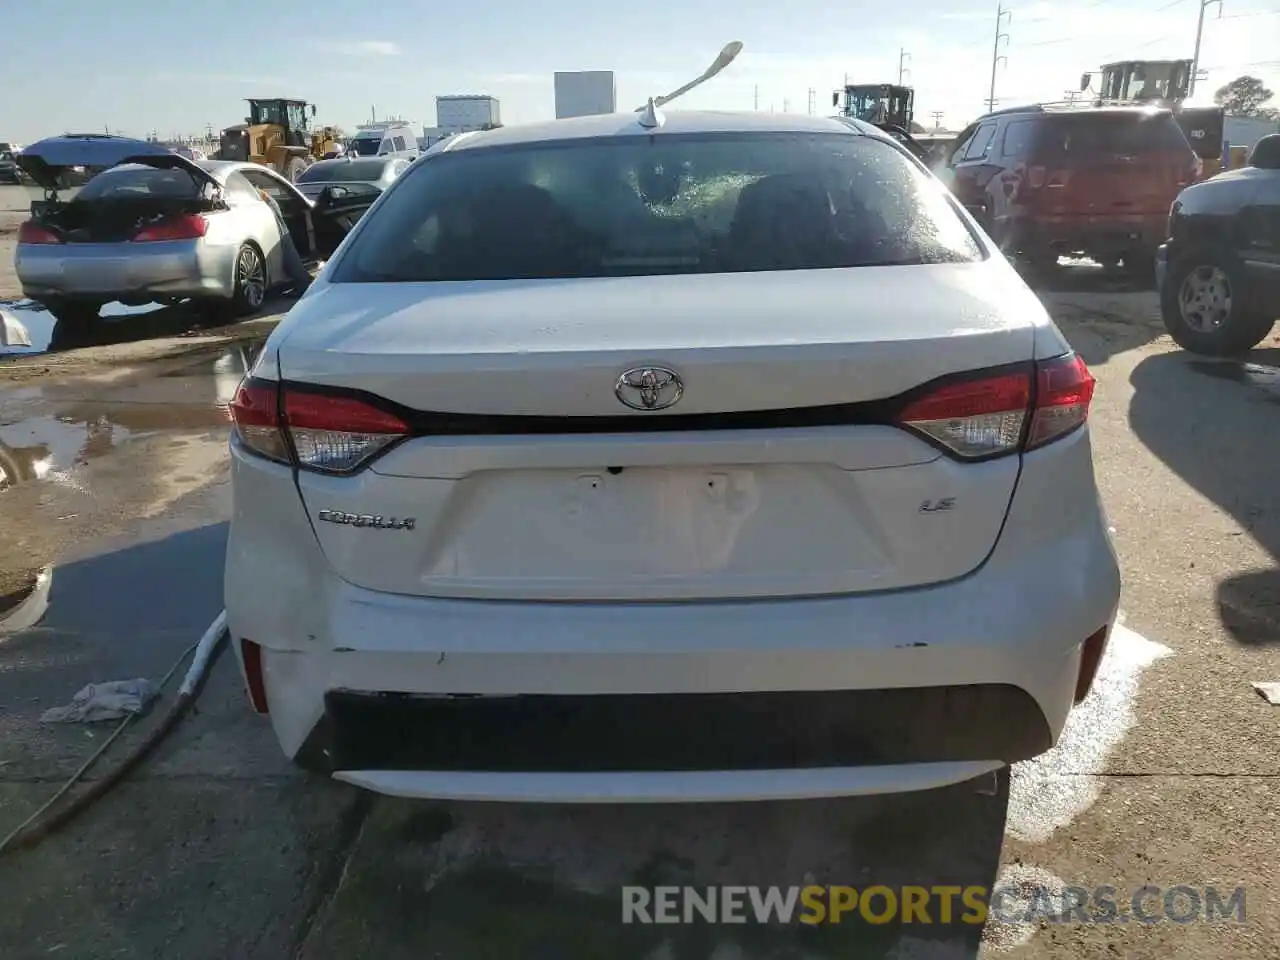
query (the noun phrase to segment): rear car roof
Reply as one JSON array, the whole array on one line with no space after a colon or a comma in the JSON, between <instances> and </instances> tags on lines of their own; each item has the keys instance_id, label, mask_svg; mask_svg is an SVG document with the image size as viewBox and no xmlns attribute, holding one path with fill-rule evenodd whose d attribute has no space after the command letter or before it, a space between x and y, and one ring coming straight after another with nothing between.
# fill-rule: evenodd
<instances>
[{"instance_id":1,"label":"rear car roof","mask_svg":"<svg viewBox=\"0 0 1280 960\"><path fill-rule=\"evenodd\" d=\"M815 133L876 135L882 133L859 122L827 117L751 112L699 111L660 111L666 120L659 128L645 128L638 123L638 114L632 112L604 114L501 127L493 130L459 134L444 142L449 152L485 147L518 145L541 142L628 136L656 136L695 133Z\"/></svg>"},{"instance_id":2,"label":"rear car roof","mask_svg":"<svg viewBox=\"0 0 1280 960\"><path fill-rule=\"evenodd\" d=\"M1166 115L1171 115L1172 111L1164 107L1125 106L1113 105L1099 107L1067 108L1033 104L994 111L980 117L975 123L1003 117L1020 117L1069 118L1130 115L1136 117Z\"/></svg>"}]
</instances>

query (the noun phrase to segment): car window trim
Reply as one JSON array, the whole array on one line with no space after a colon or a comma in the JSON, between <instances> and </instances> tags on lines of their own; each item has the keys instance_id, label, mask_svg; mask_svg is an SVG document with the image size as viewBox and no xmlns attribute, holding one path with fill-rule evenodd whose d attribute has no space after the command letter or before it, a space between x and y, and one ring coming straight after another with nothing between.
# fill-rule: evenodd
<instances>
[{"instance_id":1,"label":"car window trim","mask_svg":"<svg viewBox=\"0 0 1280 960\"><path fill-rule=\"evenodd\" d=\"M986 159L990 154L991 147L996 137L999 127L998 121L992 121L980 123L965 146L965 150L960 162L967 163ZM981 153L971 156L970 152L983 130L989 128L991 132L983 146Z\"/></svg>"}]
</instances>

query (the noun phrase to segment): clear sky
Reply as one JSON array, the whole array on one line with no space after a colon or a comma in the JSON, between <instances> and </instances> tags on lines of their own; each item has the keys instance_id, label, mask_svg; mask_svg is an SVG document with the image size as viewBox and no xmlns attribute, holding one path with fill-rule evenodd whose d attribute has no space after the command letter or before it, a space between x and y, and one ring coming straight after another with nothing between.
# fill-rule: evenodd
<instances>
[{"instance_id":1,"label":"clear sky","mask_svg":"<svg viewBox=\"0 0 1280 960\"><path fill-rule=\"evenodd\" d=\"M931 126L931 111L944 111L943 124L955 129L981 111L990 81L996 0L930 0L791 4L777 0L653 0L624 4L576 1L442 0L320 0L283 4L252 0L162 4L156 0L64 0L58 4L14 0L0 18L0 139L26 142L69 131L119 130L129 135L195 133L243 121L245 96L291 96L319 104L318 121L354 126L375 111L431 125L438 94L486 93L500 98L504 123L516 123L553 117L553 71L608 68L616 72L620 109L628 109L697 75L729 39L743 40L745 51L720 77L681 100L681 106L738 109L758 108L807 112L830 113L832 91L845 81L896 81L900 47L908 50L906 81L916 87L916 120ZM1088 71L1109 60L1191 57L1199 0L1005 0L1012 13L997 75L997 95L1004 103L1061 98ZM1215 5L1207 15L1201 62L1210 74L1200 87L1206 94L1242 72L1259 76L1280 94L1280 0L1226 0L1221 20Z\"/></svg>"}]
</instances>

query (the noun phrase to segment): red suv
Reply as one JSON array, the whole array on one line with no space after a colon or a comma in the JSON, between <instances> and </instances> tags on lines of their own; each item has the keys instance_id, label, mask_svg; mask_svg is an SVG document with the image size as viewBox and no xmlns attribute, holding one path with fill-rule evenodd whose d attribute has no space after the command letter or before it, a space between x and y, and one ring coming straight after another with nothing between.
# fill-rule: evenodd
<instances>
[{"instance_id":1,"label":"red suv","mask_svg":"<svg viewBox=\"0 0 1280 960\"><path fill-rule=\"evenodd\" d=\"M1055 107L1034 105L996 111L981 118L960 134L938 173L1007 254L1016 255L1033 268L1052 266L1059 256L1088 256L1108 267L1123 263L1133 276L1153 279L1155 249L1165 238L1170 208L1179 191L1197 179L1203 167L1172 114L1164 109L1138 107Z\"/></svg>"}]
</instances>

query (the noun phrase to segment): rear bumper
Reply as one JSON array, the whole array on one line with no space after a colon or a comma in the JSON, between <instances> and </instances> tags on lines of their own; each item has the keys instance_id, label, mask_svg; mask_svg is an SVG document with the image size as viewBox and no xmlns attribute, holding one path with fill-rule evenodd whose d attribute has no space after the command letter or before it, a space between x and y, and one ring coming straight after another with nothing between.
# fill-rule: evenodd
<instances>
[{"instance_id":1,"label":"rear bumper","mask_svg":"<svg viewBox=\"0 0 1280 960\"><path fill-rule=\"evenodd\" d=\"M154 298L231 297L234 291L234 248L209 246L198 241L179 241L133 244L73 244L53 246L18 244L15 257L15 270L25 296L36 299L50 297L98 301L147 302Z\"/></svg>"},{"instance_id":2,"label":"rear bumper","mask_svg":"<svg viewBox=\"0 0 1280 960\"><path fill-rule=\"evenodd\" d=\"M1028 456L1004 533L987 563L965 578L931 587L887 593L810 599L665 603L552 603L430 599L377 593L336 578L317 545L288 469L233 454L234 507L226 569L226 604L232 637L261 645L261 675L274 730L286 755L344 781L403 796L594 802L757 799L906 791L961 781L1044 751L1057 739L1074 701L1084 640L1115 620L1120 578L1093 482L1087 432Z\"/></svg>"},{"instance_id":3,"label":"rear bumper","mask_svg":"<svg viewBox=\"0 0 1280 960\"><path fill-rule=\"evenodd\" d=\"M1064 256L1077 253L1121 256L1134 248L1152 250L1167 236L1167 211L1161 214L1110 216L1038 216L1024 215L1008 218L997 226L1006 239L1005 249L1013 251L1052 251Z\"/></svg>"}]
</instances>

